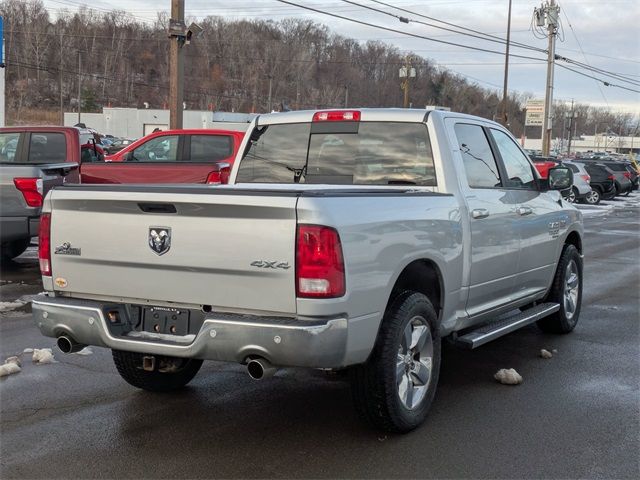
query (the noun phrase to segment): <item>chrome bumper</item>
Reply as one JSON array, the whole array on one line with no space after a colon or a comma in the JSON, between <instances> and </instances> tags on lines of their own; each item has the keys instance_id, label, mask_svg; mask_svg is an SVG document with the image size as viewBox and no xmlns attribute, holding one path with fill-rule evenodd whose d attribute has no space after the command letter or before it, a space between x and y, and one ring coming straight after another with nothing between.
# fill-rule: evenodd
<instances>
[{"instance_id":1,"label":"chrome bumper","mask_svg":"<svg viewBox=\"0 0 640 480\"><path fill-rule=\"evenodd\" d=\"M348 323L346 318L333 318L328 320L312 321L290 319L266 319L256 316L242 316L211 313L206 318L199 332L194 337L175 337L175 341L119 336L113 336L109 330L103 312L103 304L91 301L58 297L47 297L43 295L33 300L33 320L44 336L57 337L63 334L69 335L78 343L141 353L234 362L244 362L248 357L257 356L264 357L276 366L296 366L318 368L332 368L345 366L347 343L347 331Z\"/></svg>"}]
</instances>

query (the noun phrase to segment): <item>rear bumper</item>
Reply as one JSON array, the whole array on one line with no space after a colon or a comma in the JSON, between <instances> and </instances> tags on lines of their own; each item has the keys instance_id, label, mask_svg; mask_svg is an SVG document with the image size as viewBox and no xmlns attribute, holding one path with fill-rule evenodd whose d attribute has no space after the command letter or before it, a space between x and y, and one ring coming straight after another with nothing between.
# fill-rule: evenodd
<instances>
[{"instance_id":1,"label":"rear bumper","mask_svg":"<svg viewBox=\"0 0 640 480\"><path fill-rule=\"evenodd\" d=\"M335 318L312 321L239 315L209 314L197 334L183 337L175 336L167 340L166 336L153 338L153 334L148 334L143 338L112 334L108 328L103 309L104 305L99 302L56 297L47 297L43 295L33 301L33 319L43 335L53 337L67 334L78 343L149 354L245 363L248 357L264 357L276 366L294 366L318 368L334 368L346 366L348 322L346 318Z\"/></svg>"},{"instance_id":2,"label":"rear bumper","mask_svg":"<svg viewBox=\"0 0 640 480\"><path fill-rule=\"evenodd\" d=\"M33 237L38 235L39 223L39 217L26 217L28 216L12 217L4 216L0 218L0 241L3 242L26 239Z\"/></svg>"}]
</instances>

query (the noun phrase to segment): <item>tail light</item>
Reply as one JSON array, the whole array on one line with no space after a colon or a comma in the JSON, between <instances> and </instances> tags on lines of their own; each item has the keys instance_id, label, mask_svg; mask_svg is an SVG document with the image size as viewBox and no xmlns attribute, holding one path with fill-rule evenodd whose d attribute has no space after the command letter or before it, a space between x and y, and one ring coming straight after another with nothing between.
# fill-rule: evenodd
<instances>
[{"instance_id":1,"label":"tail light","mask_svg":"<svg viewBox=\"0 0 640 480\"><path fill-rule=\"evenodd\" d=\"M231 170L230 164L225 162L226 163L220 163L217 165L217 169L209 173L206 180L206 184L228 184Z\"/></svg>"},{"instance_id":2,"label":"tail light","mask_svg":"<svg viewBox=\"0 0 640 480\"><path fill-rule=\"evenodd\" d=\"M345 274L341 242L337 231L330 227L314 225L299 225L297 232L296 271L296 293L299 298L334 298L343 296L345 292Z\"/></svg>"},{"instance_id":3,"label":"tail light","mask_svg":"<svg viewBox=\"0 0 640 480\"><path fill-rule=\"evenodd\" d=\"M16 187L23 195L26 202L29 207L38 207L42 206L43 198L43 182L41 178L14 178L13 180Z\"/></svg>"},{"instance_id":4,"label":"tail light","mask_svg":"<svg viewBox=\"0 0 640 480\"><path fill-rule=\"evenodd\" d=\"M41 274L44 276L52 276L51 267L51 250L50 241L51 213L45 213L40 216L39 233L39 240L38 255Z\"/></svg>"},{"instance_id":5,"label":"tail light","mask_svg":"<svg viewBox=\"0 0 640 480\"><path fill-rule=\"evenodd\" d=\"M313 117L313 122L338 121L353 121L357 122L360 121L361 114L360 111L345 110L343 111L328 111L316 112Z\"/></svg>"},{"instance_id":6,"label":"tail light","mask_svg":"<svg viewBox=\"0 0 640 480\"><path fill-rule=\"evenodd\" d=\"M607 179L612 180L616 181L615 180L615 176L613 175L609 175L607 178Z\"/></svg>"},{"instance_id":7,"label":"tail light","mask_svg":"<svg viewBox=\"0 0 640 480\"><path fill-rule=\"evenodd\" d=\"M580 176L582 177L582 179L586 181L588 183L590 182L590 178L591 178L588 174L584 174Z\"/></svg>"},{"instance_id":8,"label":"tail light","mask_svg":"<svg viewBox=\"0 0 640 480\"><path fill-rule=\"evenodd\" d=\"M630 179L631 179L631 173L629 172L624 172L623 174L625 178Z\"/></svg>"}]
</instances>

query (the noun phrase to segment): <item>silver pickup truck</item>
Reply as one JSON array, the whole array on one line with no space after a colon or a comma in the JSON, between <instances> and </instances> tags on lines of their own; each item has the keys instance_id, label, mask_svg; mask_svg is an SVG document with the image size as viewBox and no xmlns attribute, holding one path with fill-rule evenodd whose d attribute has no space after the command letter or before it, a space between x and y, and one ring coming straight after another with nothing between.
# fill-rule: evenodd
<instances>
[{"instance_id":1,"label":"silver pickup truck","mask_svg":"<svg viewBox=\"0 0 640 480\"><path fill-rule=\"evenodd\" d=\"M262 115L254 120L235 161L229 186L144 185L70 186L53 189L45 199L39 255L46 294L33 302L33 317L42 334L55 338L62 352L74 352L89 344L110 348L118 371L128 383L147 390L171 390L188 384L206 359L246 364L251 377L261 379L286 366L349 370L357 410L378 428L406 432L421 424L434 398L440 366L441 339L445 337L466 348L473 348L535 321L545 332L570 333L579 319L582 290L582 220L580 212L562 199L558 191L571 186L572 172L563 166L551 170L547 180L542 180L518 144L503 127L485 119L443 111L380 109L308 111Z\"/></svg>"}]
</instances>

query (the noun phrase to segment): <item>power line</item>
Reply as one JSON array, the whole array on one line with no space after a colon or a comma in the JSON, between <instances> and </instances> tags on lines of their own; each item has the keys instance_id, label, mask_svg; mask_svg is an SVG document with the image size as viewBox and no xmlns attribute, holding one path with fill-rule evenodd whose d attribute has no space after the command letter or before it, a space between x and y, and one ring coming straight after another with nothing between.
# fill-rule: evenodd
<instances>
[{"instance_id":1,"label":"power line","mask_svg":"<svg viewBox=\"0 0 640 480\"><path fill-rule=\"evenodd\" d=\"M619 85L611 83L607 81L585 73L579 71L562 64L556 64L560 67L586 77L594 79L600 82L606 86L619 88L640 94L640 90L636 90Z\"/></svg>"},{"instance_id":2,"label":"power line","mask_svg":"<svg viewBox=\"0 0 640 480\"><path fill-rule=\"evenodd\" d=\"M325 15L370 27L401 34L407 36L449 45L481 52L497 54L503 56L504 52L477 47L443 40L439 40L434 38L399 30L392 28L374 24L348 17L325 11L315 8L299 4L285 0L276 0L276 1ZM512 54L512 57L527 59L531 60L544 61L543 59L534 57Z\"/></svg>"},{"instance_id":3,"label":"power line","mask_svg":"<svg viewBox=\"0 0 640 480\"><path fill-rule=\"evenodd\" d=\"M482 39L483 40L506 44L506 39L490 34L452 23L448 22L410 10L377 0L371 0L372 2L423 18L438 22L467 32L471 32L472 34L446 28L417 20L407 19L411 22L417 23L453 32L460 34ZM519 42L511 41L510 45L543 53L548 53L544 49L525 44ZM399 19L402 18L388 12L361 4L360 6L392 16ZM348 3L357 4L350 0L341 0Z\"/></svg>"}]
</instances>

